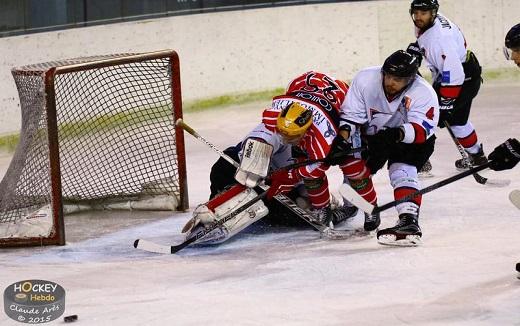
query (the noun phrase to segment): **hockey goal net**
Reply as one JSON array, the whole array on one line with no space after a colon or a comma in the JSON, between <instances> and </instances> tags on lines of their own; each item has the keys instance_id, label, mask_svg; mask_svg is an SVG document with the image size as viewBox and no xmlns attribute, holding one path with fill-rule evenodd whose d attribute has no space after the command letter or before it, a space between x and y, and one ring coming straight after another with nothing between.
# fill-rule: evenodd
<instances>
[{"instance_id":1,"label":"hockey goal net","mask_svg":"<svg viewBox=\"0 0 520 326\"><path fill-rule=\"evenodd\" d=\"M183 133L173 123L182 116L179 60L175 51L167 50L157 52L137 54L121 54L82 58L24 66L12 70L20 99L22 118L20 140L10 165L0 184L0 246L65 244L64 213L86 209L115 209L184 210L188 208L187 188Z\"/></svg>"}]
</instances>

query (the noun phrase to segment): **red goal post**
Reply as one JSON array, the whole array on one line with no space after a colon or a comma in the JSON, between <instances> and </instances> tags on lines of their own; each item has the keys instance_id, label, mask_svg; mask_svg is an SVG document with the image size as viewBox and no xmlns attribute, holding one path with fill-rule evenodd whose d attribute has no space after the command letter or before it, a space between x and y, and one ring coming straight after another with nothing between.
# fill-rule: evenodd
<instances>
[{"instance_id":1,"label":"red goal post","mask_svg":"<svg viewBox=\"0 0 520 326\"><path fill-rule=\"evenodd\" d=\"M22 114L22 125L20 140L6 173L0 184L0 246L65 245L64 213L88 209L106 209L184 210L188 208L185 149L182 129L175 126L175 121L182 116L182 105L179 60L177 53L173 49L155 52L135 54L120 54L80 58L37 64L14 68L12 74L18 89Z\"/></svg>"}]
</instances>

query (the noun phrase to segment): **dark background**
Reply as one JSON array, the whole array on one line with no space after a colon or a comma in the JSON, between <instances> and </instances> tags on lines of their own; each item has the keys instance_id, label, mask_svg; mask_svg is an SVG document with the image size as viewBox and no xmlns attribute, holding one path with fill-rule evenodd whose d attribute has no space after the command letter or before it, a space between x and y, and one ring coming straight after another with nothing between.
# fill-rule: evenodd
<instances>
[{"instance_id":1,"label":"dark background","mask_svg":"<svg viewBox=\"0 0 520 326\"><path fill-rule=\"evenodd\" d=\"M178 15L192 14L230 10L240 10L266 7L324 3L339 2L348 2L353 0L336 1L318 0L297 1L293 0L270 1L254 0L130 0L0 0L0 37L46 31L126 21Z\"/></svg>"}]
</instances>

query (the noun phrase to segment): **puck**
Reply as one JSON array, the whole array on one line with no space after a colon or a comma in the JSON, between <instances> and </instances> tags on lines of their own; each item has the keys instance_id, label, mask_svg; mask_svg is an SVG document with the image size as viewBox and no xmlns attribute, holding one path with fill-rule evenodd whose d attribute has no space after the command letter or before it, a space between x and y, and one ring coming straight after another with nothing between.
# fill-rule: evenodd
<instances>
[{"instance_id":1,"label":"puck","mask_svg":"<svg viewBox=\"0 0 520 326\"><path fill-rule=\"evenodd\" d=\"M64 318L64 322L74 322L78 320L78 316L76 315L68 315L70 316L65 316Z\"/></svg>"},{"instance_id":2,"label":"puck","mask_svg":"<svg viewBox=\"0 0 520 326\"><path fill-rule=\"evenodd\" d=\"M519 272L520 272L520 263L517 263L516 266L516 271Z\"/></svg>"}]
</instances>

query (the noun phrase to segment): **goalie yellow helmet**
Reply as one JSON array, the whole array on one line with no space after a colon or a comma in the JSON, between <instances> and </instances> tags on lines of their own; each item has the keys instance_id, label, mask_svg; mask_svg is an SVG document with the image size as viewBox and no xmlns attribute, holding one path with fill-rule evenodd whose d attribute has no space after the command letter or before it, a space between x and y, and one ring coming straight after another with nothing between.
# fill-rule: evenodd
<instances>
[{"instance_id":1,"label":"goalie yellow helmet","mask_svg":"<svg viewBox=\"0 0 520 326\"><path fill-rule=\"evenodd\" d=\"M300 139L306 132L312 123L312 111L295 102L293 102L282 110L279 115L277 119L277 128L282 137L289 143L292 143Z\"/></svg>"}]
</instances>

